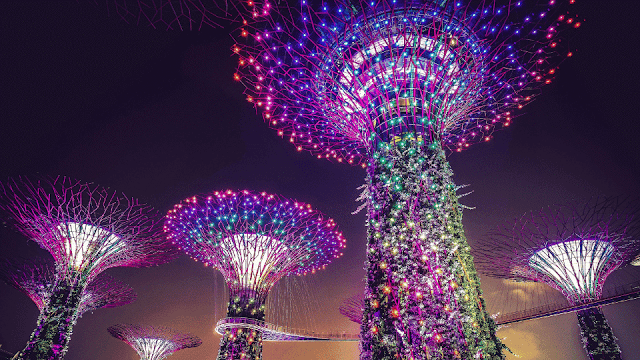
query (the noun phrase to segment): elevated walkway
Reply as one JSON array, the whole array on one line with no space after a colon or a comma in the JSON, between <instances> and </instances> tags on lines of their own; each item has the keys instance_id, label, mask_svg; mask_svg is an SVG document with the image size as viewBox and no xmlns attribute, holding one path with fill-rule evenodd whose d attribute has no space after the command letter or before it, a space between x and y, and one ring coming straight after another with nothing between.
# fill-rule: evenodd
<instances>
[{"instance_id":1,"label":"elevated walkway","mask_svg":"<svg viewBox=\"0 0 640 360\"><path fill-rule=\"evenodd\" d=\"M610 289L602 295L601 299L589 303L577 305L559 304L550 304L520 311L500 315L494 319L497 325L504 325L532 319L548 317L595 307L597 307L640 298L640 281L632 283L620 286Z\"/></svg>"},{"instance_id":2,"label":"elevated walkway","mask_svg":"<svg viewBox=\"0 0 640 360\"><path fill-rule=\"evenodd\" d=\"M221 319L216 325L215 330L221 336L227 328L246 328L263 332L263 341L359 341L359 334L352 334L344 332L336 332L320 333L302 329L276 325L255 319L238 317ZM500 315L495 318L496 324L503 325L515 323L532 319L548 317L616 303L640 298L640 281L609 289L603 294L601 299L589 303L577 305L561 304L550 304Z\"/></svg>"},{"instance_id":3,"label":"elevated walkway","mask_svg":"<svg viewBox=\"0 0 640 360\"><path fill-rule=\"evenodd\" d=\"M250 318L237 317L239 318L224 318L217 322L215 329L216 333L222 335L227 328L246 328L263 332L263 341L359 341L359 334L349 334L345 332L317 333L303 329L299 329L276 325Z\"/></svg>"}]
</instances>

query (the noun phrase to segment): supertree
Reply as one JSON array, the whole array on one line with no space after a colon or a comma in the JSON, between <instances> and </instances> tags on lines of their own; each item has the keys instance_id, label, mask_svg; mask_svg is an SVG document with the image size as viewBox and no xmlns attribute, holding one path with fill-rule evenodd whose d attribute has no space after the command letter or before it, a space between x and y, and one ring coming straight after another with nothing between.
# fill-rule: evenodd
<instances>
[{"instance_id":1,"label":"supertree","mask_svg":"<svg viewBox=\"0 0 640 360\"><path fill-rule=\"evenodd\" d=\"M581 22L567 12L570 0L489 1L333 0L313 5L311 0L302 0L300 10L284 6L274 8L265 21L240 28L237 44L231 49L240 57L235 79L244 83L248 100L263 110L263 118L300 150L306 149L320 157L367 168L367 184L363 197L368 208L367 281L364 315L361 330L361 359L501 358L502 345L495 335L495 324L487 314L469 248L462 227L462 213L445 150L461 151L474 142L488 141L494 129L509 125L517 110L534 98L540 86L551 82L561 60L571 55L559 34L566 29L579 27Z\"/></svg>"},{"instance_id":2,"label":"supertree","mask_svg":"<svg viewBox=\"0 0 640 360\"><path fill-rule=\"evenodd\" d=\"M119 324L109 327L107 330L112 336L127 343L130 346L139 354L141 360L161 360L165 359L173 353L186 348L192 348L200 346L202 343L201 339L190 334L177 331L170 328L144 325L134 324Z\"/></svg>"},{"instance_id":3,"label":"supertree","mask_svg":"<svg viewBox=\"0 0 640 360\"><path fill-rule=\"evenodd\" d=\"M523 281L540 281L562 292L572 305L584 305L577 312L584 348L591 359L621 359L620 351L612 331L599 307L590 307L586 305L599 299L607 276L616 269L631 262L640 247L640 201L627 199L600 197L581 203L550 207L526 214L515 221L502 225L480 241L476 254L478 270L490 276Z\"/></svg>"},{"instance_id":4,"label":"supertree","mask_svg":"<svg viewBox=\"0 0 640 360\"><path fill-rule=\"evenodd\" d=\"M268 15L272 6L268 0L251 0L247 1L227 0L117 0L86 0L97 7L104 8L109 15L113 14L132 24L146 26L162 30L197 31L207 28L220 28L227 24L237 22L243 23L256 21Z\"/></svg>"},{"instance_id":5,"label":"supertree","mask_svg":"<svg viewBox=\"0 0 640 360\"><path fill-rule=\"evenodd\" d=\"M10 215L17 229L53 256L55 267L54 278L46 305L40 313L36 326L25 348L17 355L16 359L61 359L65 354L87 287L103 270L119 266L139 267L160 264L173 259L177 254L172 244L162 237L156 212L149 207L115 192L89 183L59 177L32 182L23 178L10 180L0 186L0 207Z\"/></svg>"},{"instance_id":6,"label":"supertree","mask_svg":"<svg viewBox=\"0 0 640 360\"><path fill-rule=\"evenodd\" d=\"M33 301L41 312L46 308L55 283L55 267L51 262L42 260L36 260L20 263L6 261L0 265L0 279L25 294ZM133 302L136 298L136 294L132 288L106 274L101 274L88 284L83 293L78 308L78 317L87 312L102 308L110 308L122 306Z\"/></svg>"},{"instance_id":7,"label":"supertree","mask_svg":"<svg viewBox=\"0 0 640 360\"><path fill-rule=\"evenodd\" d=\"M345 240L332 219L327 219L318 211L312 209L310 205L270 194L245 191L234 192L229 190L186 199L167 214L165 227L168 237L193 258L221 271L229 289L230 298L227 317L240 326L225 329L217 359L262 359L262 333L259 328L265 319L265 302L269 291L277 281L286 276L312 273L325 268L333 259L342 255L341 249L345 247Z\"/></svg>"}]
</instances>

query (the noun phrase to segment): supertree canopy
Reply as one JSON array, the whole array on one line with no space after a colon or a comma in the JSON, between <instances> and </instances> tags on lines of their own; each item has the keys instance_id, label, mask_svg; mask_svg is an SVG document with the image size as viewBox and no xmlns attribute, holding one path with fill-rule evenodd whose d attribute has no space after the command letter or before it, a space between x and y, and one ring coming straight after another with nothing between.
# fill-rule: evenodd
<instances>
[{"instance_id":1,"label":"supertree canopy","mask_svg":"<svg viewBox=\"0 0 640 360\"><path fill-rule=\"evenodd\" d=\"M112 336L127 343L139 354L141 360L162 360L177 351L187 348L199 347L202 343L201 339L188 333L184 333L165 327L154 327L146 325L128 324L118 324L112 326L107 329Z\"/></svg>"},{"instance_id":2,"label":"supertree canopy","mask_svg":"<svg viewBox=\"0 0 640 360\"><path fill-rule=\"evenodd\" d=\"M269 14L271 6L270 1L252 0L247 1L227 0L201 0L197 1L189 0L99 0L86 0L98 7L105 8L108 14L118 16L128 23L164 30L197 31L207 28L218 28L233 22L244 22L257 20Z\"/></svg>"},{"instance_id":3,"label":"supertree canopy","mask_svg":"<svg viewBox=\"0 0 640 360\"><path fill-rule=\"evenodd\" d=\"M361 324L363 315L364 305L365 303L362 295L357 295L349 298L345 300L339 308L339 312L350 320L356 323Z\"/></svg>"},{"instance_id":4,"label":"supertree canopy","mask_svg":"<svg viewBox=\"0 0 640 360\"><path fill-rule=\"evenodd\" d=\"M116 192L90 184L65 178L56 178L34 182L24 179L10 180L0 186L0 207L8 213L20 231L52 255L55 263L55 277L46 307L41 311L37 326L24 350L19 353L17 359L61 359L66 351L73 327L78 317L83 295L88 285L105 269L118 266L140 267L164 263L174 258L177 254L172 244L162 237L156 213L148 206L139 204L137 200L121 196Z\"/></svg>"},{"instance_id":5,"label":"supertree canopy","mask_svg":"<svg viewBox=\"0 0 640 360\"><path fill-rule=\"evenodd\" d=\"M501 226L480 242L476 257L480 271L494 277L526 281L540 281L562 292L572 305L582 305L598 300L601 296L603 284L610 273L618 268L631 262L640 248L640 201L627 199L598 197L586 202L552 207L526 214L515 221ZM621 359L620 351L612 331L599 307L579 309L577 313L584 347L591 359Z\"/></svg>"},{"instance_id":6,"label":"supertree canopy","mask_svg":"<svg viewBox=\"0 0 640 360\"><path fill-rule=\"evenodd\" d=\"M300 150L307 149L319 157L367 167L368 243L366 305L362 327L362 359L400 358L501 358L502 343L495 337L495 325L485 311L477 276L462 227L460 205L444 149L460 151L475 142L489 140L494 129L509 125L517 110L535 97L540 86L551 82L561 60L571 55L559 34L582 23L567 8L574 0L481 1L335 0L313 4L311 0L302 0L299 10L283 4L262 21L240 27L238 41L232 50L239 55L239 67L234 77L246 85L247 99L263 110L263 118Z\"/></svg>"},{"instance_id":7,"label":"supertree canopy","mask_svg":"<svg viewBox=\"0 0 640 360\"><path fill-rule=\"evenodd\" d=\"M640 266L640 253L639 255L635 257L635 258L632 262L631 264L634 266Z\"/></svg>"},{"instance_id":8,"label":"supertree canopy","mask_svg":"<svg viewBox=\"0 0 640 360\"><path fill-rule=\"evenodd\" d=\"M37 260L20 264L11 262L6 262L0 265L0 279L27 295L35 304L41 312L47 307L48 300L54 290L55 278L55 268L53 264L47 261ZM78 317L87 312L102 308L109 308L122 306L133 302L136 298L136 294L131 287L105 274L101 274L88 284L83 293L78 308Z\"/></svg>"},{"instance_id":9,"label":"supertree canopy","mask_svg":"<svg viewBox=\"0 0 640 360\"><path fill-rule=\"evenodd\" d=\"M186 199L167 214L165 229L169 238L193 258L221 271L229 288L230 298L227 317L244 319L247 323L258 324L265 320L265 302L269 291L278 280L288 275L302 275L324 268L334 259L342 255L341 251L345 246L345 240L332 219L327 219L319 212L312 209L310 205L270 194L245 191L234 192L229 190ZM262 351L262 332L254 325L251 329L233 328L226 330L221 341L218 359L260 359Z\"/></svg>"}]
</instances>

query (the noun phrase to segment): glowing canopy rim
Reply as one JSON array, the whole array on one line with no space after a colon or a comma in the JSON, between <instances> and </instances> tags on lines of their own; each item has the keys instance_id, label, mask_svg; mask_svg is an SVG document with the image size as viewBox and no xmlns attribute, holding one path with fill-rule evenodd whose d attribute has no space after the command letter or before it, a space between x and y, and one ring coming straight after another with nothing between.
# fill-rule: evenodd
<instances>
[{"instance_id":1,"label":"glowing canopy rim","mask_svg":"<svg viewBox=\"0 0 640 360\"><path fill-rule=\"evenodd\" d=\"M614 253L615 247L607 242L599 240L571 240L554 244L535 252L529 259L529 266L538 271L550 277L558 286L568 293L579 298L598 298L601 287L598 283L608 261Z\"/></svg>"}]
</instances>

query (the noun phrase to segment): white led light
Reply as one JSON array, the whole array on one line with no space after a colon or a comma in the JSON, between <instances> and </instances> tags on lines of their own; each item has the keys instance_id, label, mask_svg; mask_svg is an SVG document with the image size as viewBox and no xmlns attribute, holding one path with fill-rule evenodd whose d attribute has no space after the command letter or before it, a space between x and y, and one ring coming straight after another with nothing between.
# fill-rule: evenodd
<instances>
[{"instance_id":1,"label":"white led light","mask_svg":"<svg viewBox=\"0 0 640 360\"><path fill-rule=\"evenodd\" d=\"M56 228L61 239L63 248L71 266L77 270L83 270L87 265L86 260L90 258L92 254L98 254L101 259L122 249L124 245L118 236L98 227L86 224L71 222L59 224Z\"/></svg>"},{"instance_id":2,"label":"white led light","mask_svg":"<svg viewBox=\"0 0 640 360\"><path fill-rule=\"evenodd\" d=\"M236 270L236 278L241 288L257 290L259 285L264 281L271 272L277 262L284 254L288 253L288 249L279 240L262 235L252 234L238 234L223 240L220 245L225 255L229 260L232 268Z\"/></svg>"}]
</instances>

